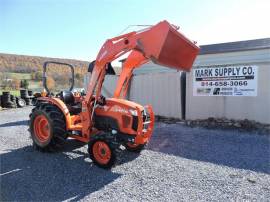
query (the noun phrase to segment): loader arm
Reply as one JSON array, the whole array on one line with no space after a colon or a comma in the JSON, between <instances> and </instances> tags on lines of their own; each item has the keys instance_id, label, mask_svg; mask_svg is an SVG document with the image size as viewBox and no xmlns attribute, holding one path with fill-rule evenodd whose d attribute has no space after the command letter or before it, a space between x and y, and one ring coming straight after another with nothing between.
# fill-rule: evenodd
<instances>
[{"instance_id":1,"label":"loader arm","mask_svg":"<svg viewBox=\"0 0 270 202\"><path fill-rule=\"evenodd\" d=\"M144 55L140 52L135 50L133 50L126 59L123 64L122 71L118 80L115 92L114 93L114 98L125 98L128 90L131 78L133 74L133 70L136 68L140 67L143 64L148 62L150 60L143 56Z\"/></svg>"},{"instance_id":2,"label":"loader arm","mask_svg":"<svg viewBox=\"0 0 270 202\"><path fill-rule=\"evenodd\" d=\"M189 71L191 69L193 62L199 51L199 47L197 46L183 35L177 31L178 28L170 24L166 21L163 21L153 26L136 32L131 32L108 40L104 43L97 56L95 65L87 91L86 100L88 107L95 91L95 99L99 98L106 71L106 65L124 54L132 50L130 56L126 62L123 74L119 80L115 94L116 97L120 96L122 86L127 79L130 79L131 75L133 69L150 60L157 64L181 70L185 70Z\"/></svg>"}]
</instances>

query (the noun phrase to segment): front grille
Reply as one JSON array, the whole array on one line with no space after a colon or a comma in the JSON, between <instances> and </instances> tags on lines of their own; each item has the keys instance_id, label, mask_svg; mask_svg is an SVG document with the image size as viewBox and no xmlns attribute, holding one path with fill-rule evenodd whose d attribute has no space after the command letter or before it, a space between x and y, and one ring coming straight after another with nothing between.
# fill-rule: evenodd
<instances>
[{"instance_id":1,"label":"front grille","mask_svg":"<svg viewBox=\"0 0 270 202\"><path fill-rule=\"evenodd\" d=\"M122 119L123 125L124 128L128 128L129 125L131 121L131 118L130 117L126 115L122 115Z\"/></svg>"},{"instance_id":2,"label":"front grille","mask_svg":"<svg viewBox=\"0 0 270 202\"><path fill-rule=\"evenodd\" d=\"M143 110L142 112L143 122L145 122L147 118L148 117L144 114Z\"/></svg>"},{"instance_id":3,"label":"front grille","mask_svg":"<svg viewBox=\"0 0 270 202\"><path fill-rule=\"evenodd\" d=\"M132 116L133 119L132 124L132 129L136 131L138 130L138 117L136 116ZM143 110L142 112L141 110L141 115L144 123L145 122L146 122L150 120L150 118L148 112ZM147 129L149 124L144 124L143 127L143 129Z\"/></svg>"},{"instance_id":4,"label":"front grille","mask_svg":"<svg viewBox=\"0 0 270 202\"><path fill-rule=\"evenodd\" d=\"M136 116L132 116L133 119L132 124L132 129L136 131L137 131L138 127L138 117Z\"/></svg>"},{"instance_id":5,"label":"front grille","mask_svg":"<svg viewBox=\"0 0 270 202\"><path fill-rule=\"evenodd\" d=\"M150 121L150 114L149 113L146 109L142 111L143 123L144 121L143 128L145 130L147 130L149 126L149 123L145 123Z\"/></svg>"}]
</instances>

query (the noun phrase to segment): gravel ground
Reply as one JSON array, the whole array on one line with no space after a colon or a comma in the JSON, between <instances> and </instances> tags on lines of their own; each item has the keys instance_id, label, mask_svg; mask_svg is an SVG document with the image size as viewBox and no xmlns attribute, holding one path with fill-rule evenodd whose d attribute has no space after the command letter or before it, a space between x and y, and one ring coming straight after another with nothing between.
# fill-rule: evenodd
<instances>
[{"instance_id":1,"label":"gravel ground","mask_svg":"<svg viewBox=\"0 0 270 202\"><path fill-rule=\"evenodd\" d=\"M111 170L104 170L95 166L87 156L87 147L73 140L69 140L62 152L49 154L37 152L32 149L28 131L27 120L31 107L21 109L0 111L0 123L1 195L0 201L91 201L229 201L252 201L270 201L270 136L240 132L236 130L211 130L200 128L192 128L179 124L171 124L157 123L151 142L146 149L139 155L125 151L123 162Z\"/></svg>"}]
</instances>

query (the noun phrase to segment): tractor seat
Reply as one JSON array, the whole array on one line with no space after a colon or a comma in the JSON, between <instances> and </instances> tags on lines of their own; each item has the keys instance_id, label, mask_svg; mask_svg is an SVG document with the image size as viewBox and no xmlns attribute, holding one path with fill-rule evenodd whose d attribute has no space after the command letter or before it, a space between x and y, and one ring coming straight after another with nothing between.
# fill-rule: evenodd
<instances>
[{"instance_id":1,"label":"tractor seat","mask_svg":"<svg viewBox=\"0 0 270 202\"><path fill-rule=\"evenodd\" d=\"M67 105L68 108L71 115L76 115L80 113L81 113L81 108L82 110L81 103L78 103L74 105Z\"/></svg>"},{"instance_id":2,"label":"tractor seat","mask_svg":"<svg viewBox=\"0 0 270 202\"><path fill-rule=\"evenodd\" d=\"M62 90L59 94L61 100L66 104L67 104L71 105L75 103L75 99L73 93L71 91L65 90L63 92Z\"/></svg>"},{"instance_id":3,"label":"tractor seat","mask_svg":"<svg viewBox=\"0 0 270 202\"><path fill-rule=\"evenodd\" d=\"M66 105L72 115L77 114L79 114L81 111L81 103L75 103L75 99L73 93L71 91L65 90L59 93L60 98Z\"/></svg>"}]
</instances>

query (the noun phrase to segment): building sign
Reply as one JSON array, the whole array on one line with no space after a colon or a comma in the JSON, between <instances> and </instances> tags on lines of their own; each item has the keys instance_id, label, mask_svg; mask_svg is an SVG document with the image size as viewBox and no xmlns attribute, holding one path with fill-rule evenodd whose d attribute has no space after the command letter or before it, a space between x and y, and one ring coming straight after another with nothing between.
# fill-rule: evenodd
<instances>
[{"instance_id":1,"label":"building sign","mask_svg":"<svg viewBox=\"0 0 270 202\"><path fill-rule=\"evenodd\" d=\"M196 96L257 96L257 76L258 78L257 70L257 66L222 66L218 67L201 67L193 69L193 95Z\"/></svg>"}]
</instances>

